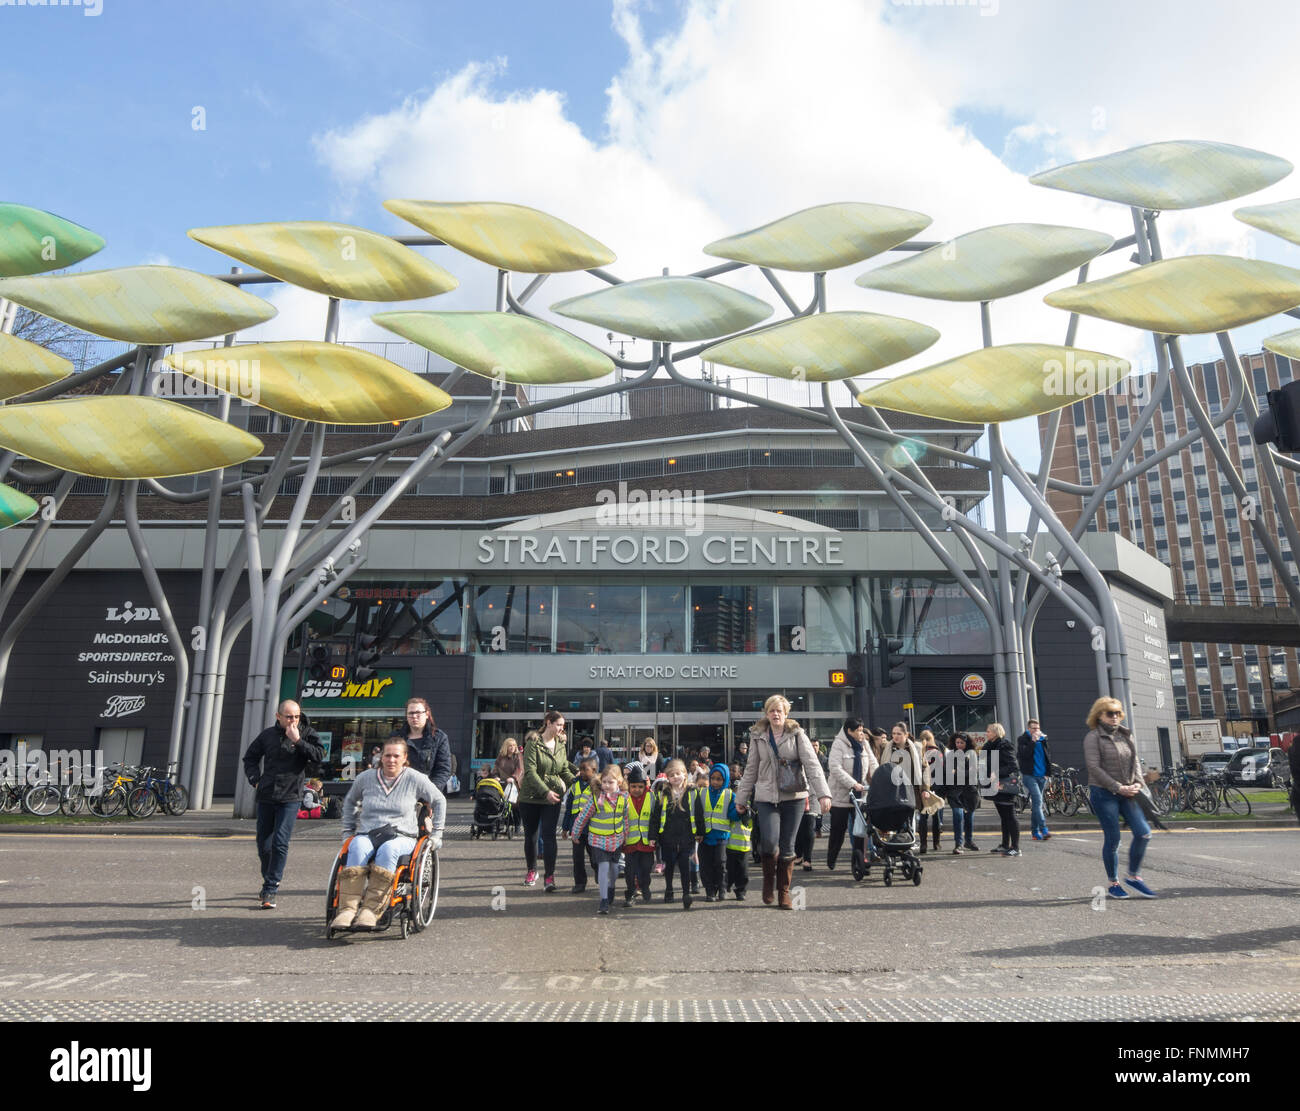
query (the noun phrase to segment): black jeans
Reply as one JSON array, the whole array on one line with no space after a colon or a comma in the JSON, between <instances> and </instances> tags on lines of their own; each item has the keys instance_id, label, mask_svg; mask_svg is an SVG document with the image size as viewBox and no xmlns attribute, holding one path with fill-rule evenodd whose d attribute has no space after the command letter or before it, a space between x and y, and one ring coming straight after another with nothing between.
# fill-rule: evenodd
<instances>
[{"instance_id":1,"label":"black jeans","mask_svg":"<svg viewBox=\"0 0 1300 1111\"><path fill-rule=\"evenodd\" d=\"M795 849L795 856L801 858L804 862L811 863L814 846L815 819L813 814L811 810L803 812L796 836Z\"/></svg>"},{"instance_id":2,"label":"black jeans","mask_svg":"<svg viewBox=\"0 0 1300 1111\"><path fill-rule=\"evenodd\" d=\"M544 876L554 875L557 853L556 828L559 819L560 803L551 804L540 803L521 803L520 808L523 814L525 854L528 870L536 870L537 858L537 843L539 828L541 833L544 865Z\"/></svg>"},{"instance_id":3,"label":"black jeans","mask_svg":"<svg viewBox=\"0 0 1300 1111\"><path fill-rule=\"evenodd\" d=\"M671 896L673 892L673 873L675 867L679 873L683 894L688 895L690 891L691 871L691 863L694 845L684 846L662 845L662 853L665 866L666 896Z\"/></svg>"},{"instance_id":4,"label":"black jeans","mask_svg":"<svg viewBox=\"0 0 1300 1111\"><path fill-rule=\"evenodd\" d=\"M1015 808L1015 799L1010 799L1005 802L995 799L994 804L1000 818L1001 828L1002 846L1018 850L1019 836L1019 828Z\"/></svg>"},{"instance_id":5,"label":"black jeans","mask_svg":"<svg viewBox=\"0 0 1300 1111\"><path fill-rule=\"evenodd\" d=\"M630 897L638 888L648 898L655 857L654 852L625 851L625 871L626 893Z\"/></svg>"},{"instance_id":6,"label":"black jeans","mask_svg":"<svg viewBox=\"0 0 1300 1111\"><path fill-rule=\"evenodd\" d=\"M726 842L713 845L701 843L698 848L700 875L706 894L721 896L724 891Z\"/></svg>"},{"instance_id":7,"label":"black jeans","mask_svg":"<svg viewBox=\"0 0 1300 1111\"><path fill-rule=\"evenodd\" d=\"M827 864L829 868L833 868L836 863L843 844L844 839L850 827L854 814L854 808L850 806L835 806L830 812L830 829L828 839Z\"/></svg>"},{"instance_id":8,"label":"black jeans","mask_svg":"<svg viewBox=\"0 0 1300 1111\"><path fill-rule=\"evenodd\" d=\"M256 841L261 867L263 894L276 892L281 881L287 860L289 844L300 806L298 801L282 803L256 803Z\"/></svg>"},{"instance_id":9,"label":"black jeans","mask_svg":"<svg viewBox=\"0 0 1300 1111\"><path fill-rule=\"evenodd\" d=\"M725 854L726 859L725 866L727 884L739 894L743 894L746 890L748 885L748 851L727 850Z\"/></svg>"},{"instance_id":10,"label":"black jeans","mask_svg":"<svg viewBox=\"0 0 1300 1111\"><path fill-rule=\"evenodd\" d=\"M942 830L942 809L929 816L919 812L919 835L921 842L925 843L932 824L935 847L937 847Z\"/></svg>"},{"instance_id":11,"label":"black jeans","mask_svg":"<svg viewBox=\"0 0 1300 1111\"><path fill-rule=\"evenodd\" d=\"M591 860L593 872L595 868L595 863L591 856L592 852L591 847L587 844L585 836L582 843L572 845L572 852L574 883L575 887L586 887L587 881L586 861Z\"/></svg>"}]
</instances>

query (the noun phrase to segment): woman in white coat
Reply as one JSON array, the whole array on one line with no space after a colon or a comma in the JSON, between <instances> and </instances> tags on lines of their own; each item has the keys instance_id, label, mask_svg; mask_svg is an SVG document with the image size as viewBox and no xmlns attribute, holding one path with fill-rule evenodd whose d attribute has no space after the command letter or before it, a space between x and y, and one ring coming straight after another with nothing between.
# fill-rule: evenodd
<instances>
[{"instance_id":1,"label":"woman in white coat","mask_svg":"<svg viewBox=\"0 0 1300 1111\"><path fill-rule=\"evenodd\" d=\"M863 722L856 718L849 718L832 743L829 758L829 784L831 791L831 820L828 844L827 869L833 870L853 816L852 795L863 795L873 773L879 766ZM852 839L851 848L857 848L857 839Z\"/></svg>"}]
</instances>

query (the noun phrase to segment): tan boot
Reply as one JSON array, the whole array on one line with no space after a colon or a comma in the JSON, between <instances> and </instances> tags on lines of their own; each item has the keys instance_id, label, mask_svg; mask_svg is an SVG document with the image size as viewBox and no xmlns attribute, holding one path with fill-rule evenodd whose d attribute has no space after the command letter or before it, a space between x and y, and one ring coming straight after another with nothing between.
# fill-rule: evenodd
<instances>
[{"instance_id":1,"label":"tan boot","mask_svg":"<svg viewBox=\"0 0 1300 1111\"><path fill-rule=\"evenodd\" d=\"M775 900L775 889L777 870L777 857L773 855L763 855L761 859L763 872L763 881L762 900L765 905L772 905Z\"/></svg>"},{"instance_id":2,"label":"tan boot","mask_svg":"<svg viewBox=\"0 0 1300 1111\"><path fill-rule=\"evenodd\" d=\"M338 872L338 913L330 924L330 928L336 930L345 930L351 928L357 915L366 886L367 866L345 866Z\"/></svg>"},{"instance_id":3,"label":"tan boot","mask_svg":"<svg viewBox=\"0 0 1300 1111\"><path fill-rule=\"evenodd\" d=\"M395 873L372 865L369 869L369 878L361 908L352 924L355 930L373 930L385 909Z\"/></svg>"},{"instance_id":4,"label":"tan boot","mask_svg":"<svg viewBox=\"0 0 1300 1111\"><path fill-rule=\"evenodd\" d=\"M778 860L776 867L776 877L778 901L778 908L784 910L793 910L791 892L794 864L794 858Z\"/></svg>"}]
</instances>

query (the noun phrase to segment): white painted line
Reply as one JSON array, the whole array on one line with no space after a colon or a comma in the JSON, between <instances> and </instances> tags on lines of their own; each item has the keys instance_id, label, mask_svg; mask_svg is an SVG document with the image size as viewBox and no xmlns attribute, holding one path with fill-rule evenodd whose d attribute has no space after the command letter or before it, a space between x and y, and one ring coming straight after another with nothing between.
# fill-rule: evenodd
<instances>
[{"instance_id":1,"label":"white painted line","mask_svg":"<svg viewBox=\"0 0 1300 1111\"><path fill-rule=\"evenodd\" d=\"M1226 863L1243 864L1247 862L1231 858L1225 858L1200 854L1188 854L1190 857L1215 862Z\"/></svg>"},{"instance_id":2,"label":"white painted line","mask_svg":"<svg viewBox=\"0 0 1300 1111\"><path fill-rule=\"evenodd\" d=\"M1081 843L1089 843L1089 840L1085 838L1071 837L1067 838L1063 837L1059 839L1066 840Z\"/></svg>"}]
</instances>

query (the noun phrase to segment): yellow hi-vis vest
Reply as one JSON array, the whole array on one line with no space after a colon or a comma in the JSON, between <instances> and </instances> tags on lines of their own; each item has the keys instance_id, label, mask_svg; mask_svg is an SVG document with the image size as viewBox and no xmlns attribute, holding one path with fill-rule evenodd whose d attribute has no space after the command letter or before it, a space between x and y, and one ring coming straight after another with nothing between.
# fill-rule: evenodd
<instances>
[{"instance_id":1,"label":"yellow hi-vis vest","mask_svg":"<svg viewBox=\"0 0 1300 1111\"><path fill-rule=\"evenodd\" d=\"M642 808L639 815L628 798L627 814L629 825L629 833L626 845L648 844L650 840L650 825L653 808L653 797L648 790L643 797Z\"/></svg>"},{"instance_id":2,"label":"yellow hi-vis vest","mask_svg":"<svg viewBox=\"0 0 1300 1111\"><path fill-rule=\"evenodd\" d=\"M727 845L729 851L737 851L746 852L750 850L753 824L752 814L748 812L739 819L731 824L731 833Z\"/></svg>"},{"instance_id":3,"label":"yellow hi-vis vest","mask_svg":"<svg viewBox=\"0 0 1300 1111\"><path fill-rule=\"evenodd\" d=\"M731 788L724 788L719 794L716 806L710 803L710 791L706 789L699 792L704 816L705 834L719 830L730 831L731 823L726 813L732 798Z\"/></svg>"},{"instance_id":4,"label":"yellow hi-vis vest","mask_svg":"<svg viewBox=\"0 0 1300 1111\"><path fill-rule=\"evenodd\" d=\"M694 809L694 801L697 792L693 789L688 789L683 794L682 802L689 816L692 836L699 836L700 832L696 828ZM673 807L671 791L665 791L661 803L659 830L661 835L664 831L669 810Z\"/></svg>"},{"instance_id":5,"label":"yellow hi-vis vest","mask_svg":"<svg viewBox=\"0 0 1300 1111\"><path fill-rule=\"evenodd\" d=\"M607 806L603 798L597 801L590 814L588 821L588 830L593 836L610 837L622 833L625 818L628 808L627 796L620 795L615 805Z\"/></svg>"},{"instance_id":6,"label":"yellow hi-vis vest","mask_svg":"<svg viewBox=\"0 0 1300 1111\"><path fill-rule=\"evenodd\" d=\"M591 784L589 783L585 786L580 786L580 781L575 781L574 788L571 793L571 815L575 818L579 813L586 798L591 792Z\"/></svg>"}]
</instances>

